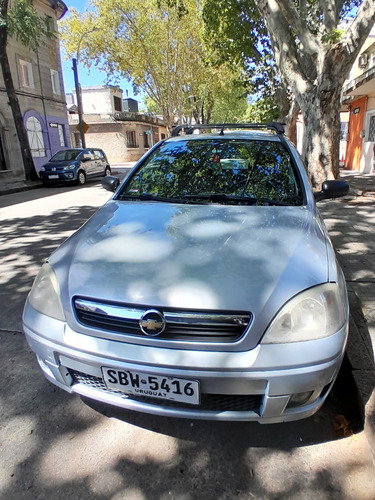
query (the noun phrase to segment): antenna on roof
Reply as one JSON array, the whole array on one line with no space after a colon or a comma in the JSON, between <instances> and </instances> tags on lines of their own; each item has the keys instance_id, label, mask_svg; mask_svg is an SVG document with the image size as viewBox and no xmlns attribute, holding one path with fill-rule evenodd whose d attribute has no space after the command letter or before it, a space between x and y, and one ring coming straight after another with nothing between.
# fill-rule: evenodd
<instances>
[{"instance_id":1,"label":"antenna on roof","mask_svg":"<svg viewBox=\"0 0 375 500\"><path fill-rule=\"evenodd\" d=\"M220 136L224 135L224 129L227 122L228 112L229 111L227 111L224 122L222 125L222 127L219 135L222 135Z\"/></svg>"}]
</instances>

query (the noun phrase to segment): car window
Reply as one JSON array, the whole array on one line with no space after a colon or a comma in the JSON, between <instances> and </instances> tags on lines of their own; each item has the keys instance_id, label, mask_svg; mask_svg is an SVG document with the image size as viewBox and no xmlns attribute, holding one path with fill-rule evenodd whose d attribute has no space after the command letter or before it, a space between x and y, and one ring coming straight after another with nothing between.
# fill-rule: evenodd
<instances>
[{"instance_id":1,"label":"car window","mask_svg":"<svg viewBox=\"0 0 375 500\"><path fill-rule=\"evenodd\" d=\"M82 153L80 158L87 158L91 160L94 160L95 158L95 156L92 150L86 150L83 152Z\"/></svg>"},{"instance_id":2,"label":"car window","mask_svg":"<svg viewBox=\"0 0 375 500\"><path fill-rule=\"evenodd\" d=\"M72 150L64 150L56 153L50 160L51 162L60 161L69 161L77 159L77 158L80 153L80 151Z\"/></svg>"},{"instance_id":3,"label":"car window","mask_svg":"<svg viewBox=\"0 0 375 500\"><path fill-rule=\"evenodd\" d=\"M220 195L254 198L258 200L267 199L294 205L302 204L302 192L298 175L295 171L290 155L281 142L269 140L211 139L200 140L196 139L164 143L154 151L126 183L120 195L129 194L139 195L143 193L165 198L181 198L194 195Z\"/></svg>"},{"instance_id":4,"label":"car window","mask_svg":"<svg viewBox=\"0 0 375 500\"><path fill-rule=\"evenodd\" d=\"M102 151L100 150L94 150L93 152L95 156L95 158L99 159L103 159L104 157L104 155Z\"/></svg>"}]
</instances>

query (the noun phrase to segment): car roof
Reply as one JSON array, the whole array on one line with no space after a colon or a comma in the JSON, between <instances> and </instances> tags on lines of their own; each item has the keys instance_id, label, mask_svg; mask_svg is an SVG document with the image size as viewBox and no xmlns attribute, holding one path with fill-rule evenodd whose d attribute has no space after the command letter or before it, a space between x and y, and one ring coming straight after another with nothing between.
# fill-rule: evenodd
<instances>
[{"instance_id":1,"label":"car roof","mask_svg":"<svg viewBox=\"0 0 375 500\"><path fill-rule=\"evenodd\" d=\"M267 131L255 130L225 130L225 127L223 133L218 131L213 132L209 133L206 132L202 133L195 133L179 135L174 137L171 137L166 140L169 142L175 142L183 140L210 140L214 139L221 140L235 139L248 140L259 140L263 141L265 140L270 141L281 142L279 135L275 133Z\"/></svg>"},{"instance_id":2,"label":"car roof","mask_svg":"<svg viewBox=\"0 0 375 500\"><path fill-rule=\"evenodd\" d=\"M57 152L66 151L75 151L79 152L95 150L103 151L102 149L95 147L87 147L85 148L68 148L57 151Z\"/></svg>"}]
</instances>

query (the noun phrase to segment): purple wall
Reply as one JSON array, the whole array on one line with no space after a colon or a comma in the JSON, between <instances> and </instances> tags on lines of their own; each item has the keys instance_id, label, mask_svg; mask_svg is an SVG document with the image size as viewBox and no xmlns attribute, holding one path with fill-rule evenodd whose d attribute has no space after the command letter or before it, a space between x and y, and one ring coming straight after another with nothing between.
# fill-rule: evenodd
<instances>
[{"instance_id":1,"label":"purple wall","mask_svg":"<svg viewBox=\"0 0 375 500\"><path fill-rule=\"evenodd\" d=\"M33 157L35 167L37 171L58 151L71 147L70 132L67 118L49 116L45 118L41 117L35 110L28 110L23 117L24 125L27 131L26 124L29 117L35 117L40 122L44 145L43 145L45 156L37 157ZM57 126L59 124L63 125L64 131L65 146L61 146L60 141L59 130Z\"/></svg>"}]
</instances>

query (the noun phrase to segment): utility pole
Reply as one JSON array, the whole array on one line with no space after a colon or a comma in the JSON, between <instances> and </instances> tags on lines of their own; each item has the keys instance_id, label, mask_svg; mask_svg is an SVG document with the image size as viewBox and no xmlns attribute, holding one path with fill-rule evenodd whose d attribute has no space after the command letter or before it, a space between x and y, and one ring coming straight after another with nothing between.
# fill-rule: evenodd
<instances>
[{"instance_id":1,"label":"utility pole","mask_svg":"<svg viewBox=\"0 0 375 500\"><path fill-rule=\"evenodd\" d=\"M72 60L73 64L73 68L75 87L76 91L78 111L79 121L79 131L81 140L81 144L83 148L86 148L83 117L82 103L81 88L79 83L77 65L77 60L78 59L74 58Z\"/></svg>"}]
</instances>

